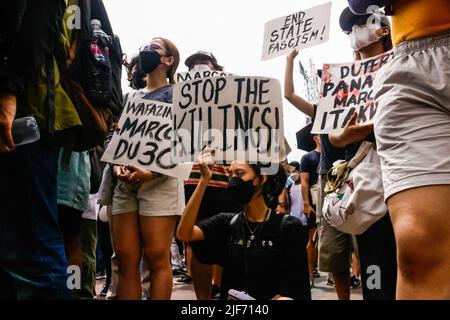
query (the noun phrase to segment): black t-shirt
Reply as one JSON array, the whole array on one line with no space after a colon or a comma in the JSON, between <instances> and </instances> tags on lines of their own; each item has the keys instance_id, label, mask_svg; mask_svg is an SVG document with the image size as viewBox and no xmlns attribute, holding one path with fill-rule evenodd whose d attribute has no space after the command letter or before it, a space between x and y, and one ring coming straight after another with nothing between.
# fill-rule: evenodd
<instances>
[{"instance_id":1,"label":"black t-shirt","mask_svg":"<svg viewBox=\"0 0 450 320\"><path fill-rule=\"evenodd\" d=\"M320 161L320 159L321 155L319 151L314 150L306 154L301 158L300 171L301 172L309 173L309 185L311 186L317 183L318 178L318 174L317 171Z\"/></svg>"},{"instance_id":2,"label":"black t-shirt","mask_svg":"<svg viewBox=\"0 0 450 320\"><path fill-rule=\"evenodd\" d=\"M321 144L320 163L317 171L319 175L326 174L332 167L334 162L340 159L345 159L345 148L338 148L333 146L329 140L328 134L321 134L320 136ZM314 116L312 120L314 121L316 114L317 109L317 105L314 105Z\"/></svg>"},{"instance_id":3,"label":"black t-shirt","mask_svg":"<svg viewBox=\"0 0 450 320\"><path fill-rule=\"evenodd\" d=\"M247 243L251 234L243 219L243 214L239 214L237 220L230 226L233 214L221 213L199 224L205 236L202 247L202 255L209 255L209 262L224 266L221 290L221 298L226 298L229 288L245 292L248 283L248 294L259 300L271 299L278 294L296 299L310 299L310 293L306 247L308 238L306 229L297 218L288 216L281 230L282 215L271 214L270 218L255 231L255 238L247 248ZM253 230L258 227L258 223L248 222L249 227ZM196 243L191 243L195 255L197 248Z\"/></svg>"},{"instance_id":4,"label":"black t-shirt","mask_svg":"<svg viewBox=\"0 0 450 320\"><path fill-rule=\"evenodd\" d=\"M370 134L365 138L361 141L360 141L353 143L352 143L345 147L345 160L348 161L352 159L356 154L363 141L368 141L374 143L375 143L375 137L373 132Z\"/></svg>"}]
</instances>

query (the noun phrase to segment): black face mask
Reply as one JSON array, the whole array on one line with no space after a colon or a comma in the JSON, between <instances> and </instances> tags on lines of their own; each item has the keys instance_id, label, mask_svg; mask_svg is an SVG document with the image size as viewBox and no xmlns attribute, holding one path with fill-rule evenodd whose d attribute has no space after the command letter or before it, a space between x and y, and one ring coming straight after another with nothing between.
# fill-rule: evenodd
<instances>
[{"instance_id":1,"label":"black face mask","mask_svg":"<svg viewBox=\"0 0 450 320\"><path fill-rule=\"evenodd\" d=\"M238 177L230 177L228 184L228 189L231 196L237 204L243 205L249 203L256 191L256 187L253 184L253 180L245 181Z\"/></svg>"},{"instance_id":2,"label":"black face mask","mask_svg":"<svg viewBox=\"0 0 450 320\"><path fill-rule=\"evenodd\" d=\"M146 87L146 83L143 78L145 77L145 73L139 70L135 70L132 74L131 84L134 89L141 89Z\"/></svg>"},{"instance_id":3,"label":"black face mask","mask_svg":"<svg viewBox=\"0 0 450 320\"><path fill-rule=\"evenodd\" d=\"M150 73L156 69L161 63L161 57L162 57L158 52L154 51L141 51L139 54L140 71L144 72L145 74Z\"/></svg>"}]
</instances>

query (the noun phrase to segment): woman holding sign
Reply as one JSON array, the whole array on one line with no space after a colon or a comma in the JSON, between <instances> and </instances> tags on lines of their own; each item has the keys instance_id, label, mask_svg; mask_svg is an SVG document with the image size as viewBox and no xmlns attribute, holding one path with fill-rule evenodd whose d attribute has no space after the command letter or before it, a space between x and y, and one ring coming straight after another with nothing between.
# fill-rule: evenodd
<instances>
[{"instance_id":1,"label":"woman holding sign","mask_svg":"<svg viewBox=\"0 0 450 320\"><path fill-rule=\"evenodd\" d=\"M114 172L119 181L114 190L112 210L112 236L119 267L119 275L118 294L120 299L141 299L141 280L139 270L139 263L143 254L150 271L150 287L149 298L170 300L172 289L172 272L170 264L170 246L175 226L176 218L181 213L183 201L183 187L177 178L166 176L132 165L127 166L114 166ZM167 39L161 38L156 38L140 50L140 69L147 74L146 83L146 88L137 91L134 97L168 103L172 103L172 86L175 72L179 63L179 54L175 45Z\"/></svg>"},{"instance_id":2,"label":"woman holding sign","mask_svg":"<svg viewBox=\"0 0 450 320\"><path fill-rule=\"evenodd\" d=\"M205 250L214 262L224 267L221 290L221 298L226 299L231 289L243 292L256 299L311 299L308 275L306 247L307 231L299 219L286 215L279 215L275 213L279 195L285 186L286 174L281 166L275 175L264 175L259 164L253 164L233 162L229 169L231 176L228 183L228 189L235 202L243 205L244 210L237 215L221 213L195 225L201 203L212 174L209 166L202 162L200 166L201 176L194 193L187 204L177 230L177 237L184 242L204 241Z\"/></svg>"}]
</instances>

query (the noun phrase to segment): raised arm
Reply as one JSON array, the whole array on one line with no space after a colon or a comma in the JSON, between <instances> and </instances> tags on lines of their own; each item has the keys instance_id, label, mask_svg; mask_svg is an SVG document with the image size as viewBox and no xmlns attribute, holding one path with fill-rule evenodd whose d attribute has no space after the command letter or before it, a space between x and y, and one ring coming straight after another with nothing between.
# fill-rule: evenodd
<instances>
[{"instance_id":1,"label":"raised arm","mask_svg":"<svg viewBox=\"0 0 450 320\"><path fill-rule=\"evenodd\" d=\"M313 117L314 115L314 108L312 104L296 94L295 93L293 77L293 62L298 53L298 49L294 49L287 55L286 60L285 81L284 86L284 94L285 98L299 110L308 116Z\"/></svg>"},{"instance_id":2,"label":"raised arm","mask_svg":"<svg viewBox=\"0 0 450 320\"><path fill-rule=\"evenodd\" d=\"M204 240L205 236L202 230L197 226L195 224L202 200L206 190L208 183L211 179L212 173L208 166L204 163L199 164L201 175L200 181L195 190L193 194L189 200L184 210L177 229L176 235L179 240L185 242L190 242Z\"/></svg>"}]
</instances>

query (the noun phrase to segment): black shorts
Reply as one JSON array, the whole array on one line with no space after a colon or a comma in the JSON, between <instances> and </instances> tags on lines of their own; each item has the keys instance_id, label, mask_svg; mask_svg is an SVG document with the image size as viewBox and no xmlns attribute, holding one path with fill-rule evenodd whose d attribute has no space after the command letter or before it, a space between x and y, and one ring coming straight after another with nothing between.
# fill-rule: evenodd
<instances>
[{"instance_id":1,"label":"black shorts","mask_svg":"<svg viewBox=\"0 0 450 320\"><path fill-rule=\"evenodd\" d=\"M207 187L198 212L197 221L203 220L211 217L219 213L238 213L242 211L242 206L235 204L231 196L226 188ZM186 205L194 192L196 187L195 185L185 185L185 195Z\"/></svg>"},{"instance_id":2,"label":"black shorts","mask_svg":"<svg viewBox=\"0 0 450 320\"><path fill-rule=\"evenodd\" d=\"M58 219L58 223L62 232L63 236L73 236L75 237L80 235L82 216L83 212L67 206L63 205L58 205L57 210Z\"/></svg>"}]
</instances>

